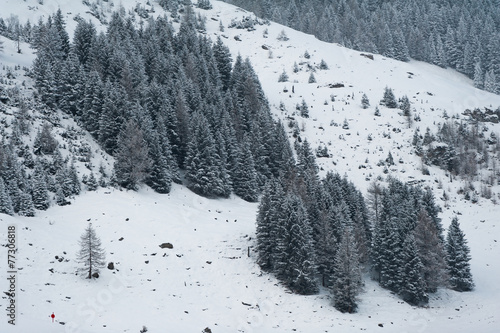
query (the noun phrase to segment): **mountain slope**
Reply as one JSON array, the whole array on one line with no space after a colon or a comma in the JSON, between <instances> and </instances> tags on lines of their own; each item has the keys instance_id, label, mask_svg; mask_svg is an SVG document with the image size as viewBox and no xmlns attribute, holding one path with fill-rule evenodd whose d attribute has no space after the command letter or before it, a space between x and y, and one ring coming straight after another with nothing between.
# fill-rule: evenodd
<instances>
[{"instance_id":1,"label":"mountain slope","mask_svg":"<svg viewBox=\"0 0 500 333\"><path fill-rule=\"evenodd\" d=\"M390 170L390 174L403 180L422 180L441 198L444 189L452 196L442 216L445 227L456 213L470 243L476 290L471 293L459 293L443 289L432 297L429 310L411 307L367 279L358 314L344 315L334 310L328 292L306 297L289 294L272 276L262 274L254 262L253 252L247 258L247 247L253 245L256 206L235 198L227 200L209 200L196 196L184 187L175 186L169 195L153 194L151 190L143 189L137 193L103 189L80 196L70 206L54 207L32 219L0 215L3 222L17 224L19 249L19 325L14 329L3 320L0 324L1 332L25 332L31 330L42 332L137 332L145 325L152 332L170 331L175 332L200 331L209 326L213 332L286 332L382 330L392 332L437 332L443 330L495 332L499 325L497 317L499 290L496 280L500 267L496 260L499 232L495 226L497 207L485 199L474 205L455 194L462 185L458 180L450 183L444 171L430 167L430 175L422 175L420 158L416 157L410 142L417 125L422 131L443 121L443 112L466 120L462 113L467 109L500 106L500 97L473 88L470 80L454 72L417 62L403 63L375 55L373 61L354 51L320 41L276 24L257 26L251 31L226 28L231 21L251 14L214 0L214 9L199 12L207 17L207 36L221 35L235 57L238 53L251 59L277 117L287 122L292 116L304 130L299 135L309 140L313 146L326 145L332 157L318 159L319 167L344 174L365 192L370 180L383 175L383 167L376 164L391 152L397 162ZM107 252L107 260L115 263L118 270L114 273L105 269L100 280L90 282L75 276L77 242L90 218ZM13 1L6 0L7 6L14 13L32 20L61 8L67 16L68 28L75 27L72 18L77 13L86 18L88 7L68 1L47 1L25 16L24 8ZM381 117L372 115L386 85L392 87L397 97L408 96L421 120L408 129L406 119L395 110L380 106ZM331 69L314 72L317 83L309 83L304 54L307 49L311 56L308 61L314 68L323 58ZM11 44L0 58L3 64L29 65L31 56L21 60ZM310 118L306 119L294 113L296 104L301 104L303 98L308 105ZM373 106L366 110L361 108L361 97L365 92ZM284 68L292 81L278 84L278 78ZM50 323L49 315L53 312L64 326ZM157 247L164 242L171 242L175 248L168 250ZM136 1L121 1L126 9L135 7ZM275 39L283 30L289 38L287 42ZM488 124L488 131L500 132L498 125ZM343 83L345 88L330 88L326 85ZM293 74L294 61L303 69ZM219 32L219 19L225 26L225 32ZM6 251L2 250L0 260L6 263ZM156 15L161 14L160 6L155 6ZM341 128L345 119L350 129ZM23 4L35 6L35 0ZM282 101L286 111L279 110ZM61 263L55 256L65 257Z\"/></svg>"}]
</instances>

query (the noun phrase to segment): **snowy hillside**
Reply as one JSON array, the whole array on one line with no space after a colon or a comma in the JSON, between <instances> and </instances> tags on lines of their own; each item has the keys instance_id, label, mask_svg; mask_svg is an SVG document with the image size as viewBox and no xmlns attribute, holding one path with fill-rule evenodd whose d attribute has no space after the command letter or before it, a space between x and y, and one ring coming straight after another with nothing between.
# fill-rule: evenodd
<instances>
[{"instance_id":1,"label":"snowy hillside","mask_svg":"<svg viewBox=\"0 0 500 333\"><path fill-rule=\"evenodd\" d=\"M6 316L0 321L0 332L139 332L144 325L151 332L200 332L208 327L213 332L472 332L499 332L500 324L498 318L500 291L497 281L500 273L498 216L499 206L484 198L474 205L457 193L465 184L437 167L430 165L428 176L422 173L422 163L411 143L416 127L423 134L428 126L434 133L444 121L443 114L465 122L470 118L462 113L467 109L495 109L500 106L500 97L474 88L470 80L454 71L415 61L405 63L375 55L372 59L355 51L319 41L313 37L276 24L256 25L254 30L228 28L228 24L253 14L222 2L212 0L213 10L195 10L206 17L206 35L214 40L220 35L235 59L238 54L249 58L259 77L275 116L287 125L296 121L301 139L307 139L313 148L327 147L329 156L317 159L322 174L329 170L345 174L365 193L370 183L378 177L386 178L382 161L391 153L396 164L388 167L388 174L404 181L417 181L432 188L443 210L441 215L445 228L457 214L471 249L471 264L476 286L474 292L462 293L443 288L431 297L429 308L412 307L365 276L365 288L356 314L342 314L331 307L331 295L325 290L314 296L291 295L272 275L262 273L255 261L254 245L257 204L246 202L234 196L229 199L205 199L176 184L168 195L160 195L145 187L137 192L103 188L77 196L70 206L53 207L32 217L16 217L0 214L2 233L12 224L17 226L18 308L17 326L8 325ZM21 21L45 18L61 7L71 35L76 26L75 16L91 19L97 26L101 24L89 11L108 14L122 6L128 11L140 5L161 16L164 12L157 3L136 0L100 1L93 9L78 1L63 0L25 1L3 0L1 16L17 15ZM89 281L75 275L78 240L89 222L93 223L107 253L106 262L114 262L116 270L103 269L100 279ZM22 54L16 54L16 42L0 37L6 49L0 55L2 75L16 66L29 67L35 56L27 44L21 44ZM414 116L420 119L409 125L401 110L378 105L386 87L392 88L397 98L409 96ZM82 135L81 142L87 142L94 152L92 165L109 167L111 158L100 151L89 135ZM0 252L2 291L7 290L6 276L7 250L3 246ZM31 81L16 69L13 85ZM486 135L500 132L500 124L487 123ZM295 106L307 103L309 118L302 117ZM361 96L367 94L371 105L362 109ZM5 311L8 298L2 294L0 310ZM277 82L284 70L288 76L288 82ZM496 185L491 188L498 202L500 187ZM71 119L63 119L63 126L77 126ZM174 249L161 249L159 244L170 242ZM308 83L313 67L316 83ZM318 69L323 59L329 69ZM289 40L277 40L283 31ZM292 143L294 129L287 127ZM49 317L53 311L56 315L54 324ZM380 116L374 116L376 105L380 110ZM441 200L445 191L449 197L448 201ZM81 174L86 172L82 163L79 167Z\"/></svg>"}]
</instances>

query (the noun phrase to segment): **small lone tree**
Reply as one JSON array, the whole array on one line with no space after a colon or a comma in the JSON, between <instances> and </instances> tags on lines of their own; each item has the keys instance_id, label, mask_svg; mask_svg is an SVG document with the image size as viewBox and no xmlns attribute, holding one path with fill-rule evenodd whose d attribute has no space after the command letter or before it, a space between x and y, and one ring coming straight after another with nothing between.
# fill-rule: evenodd
<instances>
[{"instance_id":1,"label":"small lone tree","mask_svg":"<svg viewBox=\"0 0 500 333\"><path fill-rule=\"evenodd\" d=\"M395 96L391 88L387 87L385 87L383 98L380 102L380 104L385 106L388 108L397 108L398 106Z\"/></svg>"},{"instance_id":2,"label":"small lone tree","mask_svg":"<svg viewBox=\"0 0 500 333\"><path fill-rule=\"evenodd\" d=\"M367 109L370 105L369 99L368 98L366 94L363 94L362 97L361 101L362 107L363 109Z\"/></svg>"},{"instance_id":3,"label":"small lone tree","mask_svg":"<svg viewBox=\"0 0 500 333\"><path fill-rule=\"evenodd\" d=\"M308 82L309 83L315 83L317 82L313 72L312 71L309 77Z\"/></svg>"},{"instance_id":4,"label":"small lone tree","mask_svg":"<svg viewBox=\"0 0 500 333\"><path fill-rule=\"evenodd\" d=\"M79 268L78 271L82 276L86 276L86 278L90 279L100 272L98 271L105 266L105 253L101 246L101 242L92 226L92 223L89 224L85 231L82 235L79 243L81 248L77 255L77 261L83 265L83 267Z\"/></svg>"},{"instance_id":5,"label":"small lone tree","mask_svg":"<svg viewBox=\"0 0 500 333\"><path fill-rule=\"evenodd\" d=\"M289 77L285 70L283 70L283 71L280 75L278 81L279 82L287 82L289 79Z\"/></svg>"},{"instance_id":6,"label":"small lone tree","mask_svg":"<svg viewBox=\"0 0 500 333\"><path fill-rule=\"evenodd\" d=\"M326 62L322 59L320 63L319 68L321 70L328 70L329 68L329 67Z\"/></svg>"}]
</instances>

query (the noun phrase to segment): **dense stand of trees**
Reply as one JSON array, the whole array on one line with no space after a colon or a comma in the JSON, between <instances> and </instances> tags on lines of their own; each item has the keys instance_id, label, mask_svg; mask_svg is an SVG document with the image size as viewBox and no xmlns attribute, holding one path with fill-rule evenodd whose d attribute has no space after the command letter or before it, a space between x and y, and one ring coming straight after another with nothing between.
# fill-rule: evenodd
<instances>
[{"instance_id":1,"label":"dense stand of trees","mask_svg":"<svg viewBox=\"0 0 500 333\"><path fill-rule=\"evenodd\" d=\"M263 270L274 274L292 291L301 294L317 293L320 284L330 289L333 295L333 305L342 312L355 312L357 308L357 298L363 286L361 270L369 270L373 279L377 280L381 286L390 290L412 305L421 306L428 304L430 293L436 292L438 288L447 286L460 291L468 291L474 287L469 264L469 249L455 217L446 240L439 216L440 210L430 189L405 184L389 177L386 188L375 182L370 186L367 204L361 194L348 180L330 172L322 180L318 178L314 159L306 142L296 145L298 159L296 168L289 178L274 179L269 182L263 193L257 218L257 262Z\"/></svg>"},{"instance_id":2,"label":"dense stand of trees","mask_svg":"<svg viewBox=\"0 0 500 333\"><path fill-rule=\"evenodd\" d=\"M382 0L316 0L312 1L294 0L224 0L253 12L259 16L316 36L321 40L338 43L347 47L367 52L377 53L403 61L408 61L410 57L417 60L424 61L444 67L450 67L474 79L476 87L500 94L500 7L497 0L467 1L463 0L453 1L444 1L426 0L418 1L398 0L394 1Z\"/></svg>"},{"instance_id":3,"label":"dense stand of trees","mask_svg":"<svg viewBox=\"0 0 500 333\"><path fill-rule=\"evenodd\" d=\"M89 22L80 20L71 44L59 12L44 23L34 27L40 36L33 73L40 98L48 107L60 109L72 116L100 143L104 150L115 157L115 182L128 189L136 189L139 184L145 183L161 194L169 192L172 181L184 182L196 193L207 196L227 197L233 192L248 201L256 201L261 190L268 179L286 172L292 165L292 153L282 125L273 121L260 83L248 59L236 58L234 64L228 49L219 38L215 43L196 32L199 20L189 5L184 7L180 28L177 34L166 16L150 20L138 29L132 18L113 13L106 33L97 34L95 27Z\"/></svg>"}]
</instances>

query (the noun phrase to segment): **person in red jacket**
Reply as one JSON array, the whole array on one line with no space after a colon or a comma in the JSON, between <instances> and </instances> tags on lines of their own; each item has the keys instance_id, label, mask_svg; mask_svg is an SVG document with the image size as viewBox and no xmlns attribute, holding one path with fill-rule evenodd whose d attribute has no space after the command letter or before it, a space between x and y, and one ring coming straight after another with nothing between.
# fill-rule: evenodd
<instances>
[{"instance_id":1,"label":"person in red jacket","mask_svg":"<svg viewBox=\"0 0 500 333\"><path fill-rule=\"evenodd\" d=\"M50 316L52 318L52 322L54 322L54 321L55 316L53 312Z\"/></svg>"}]
</instances>

